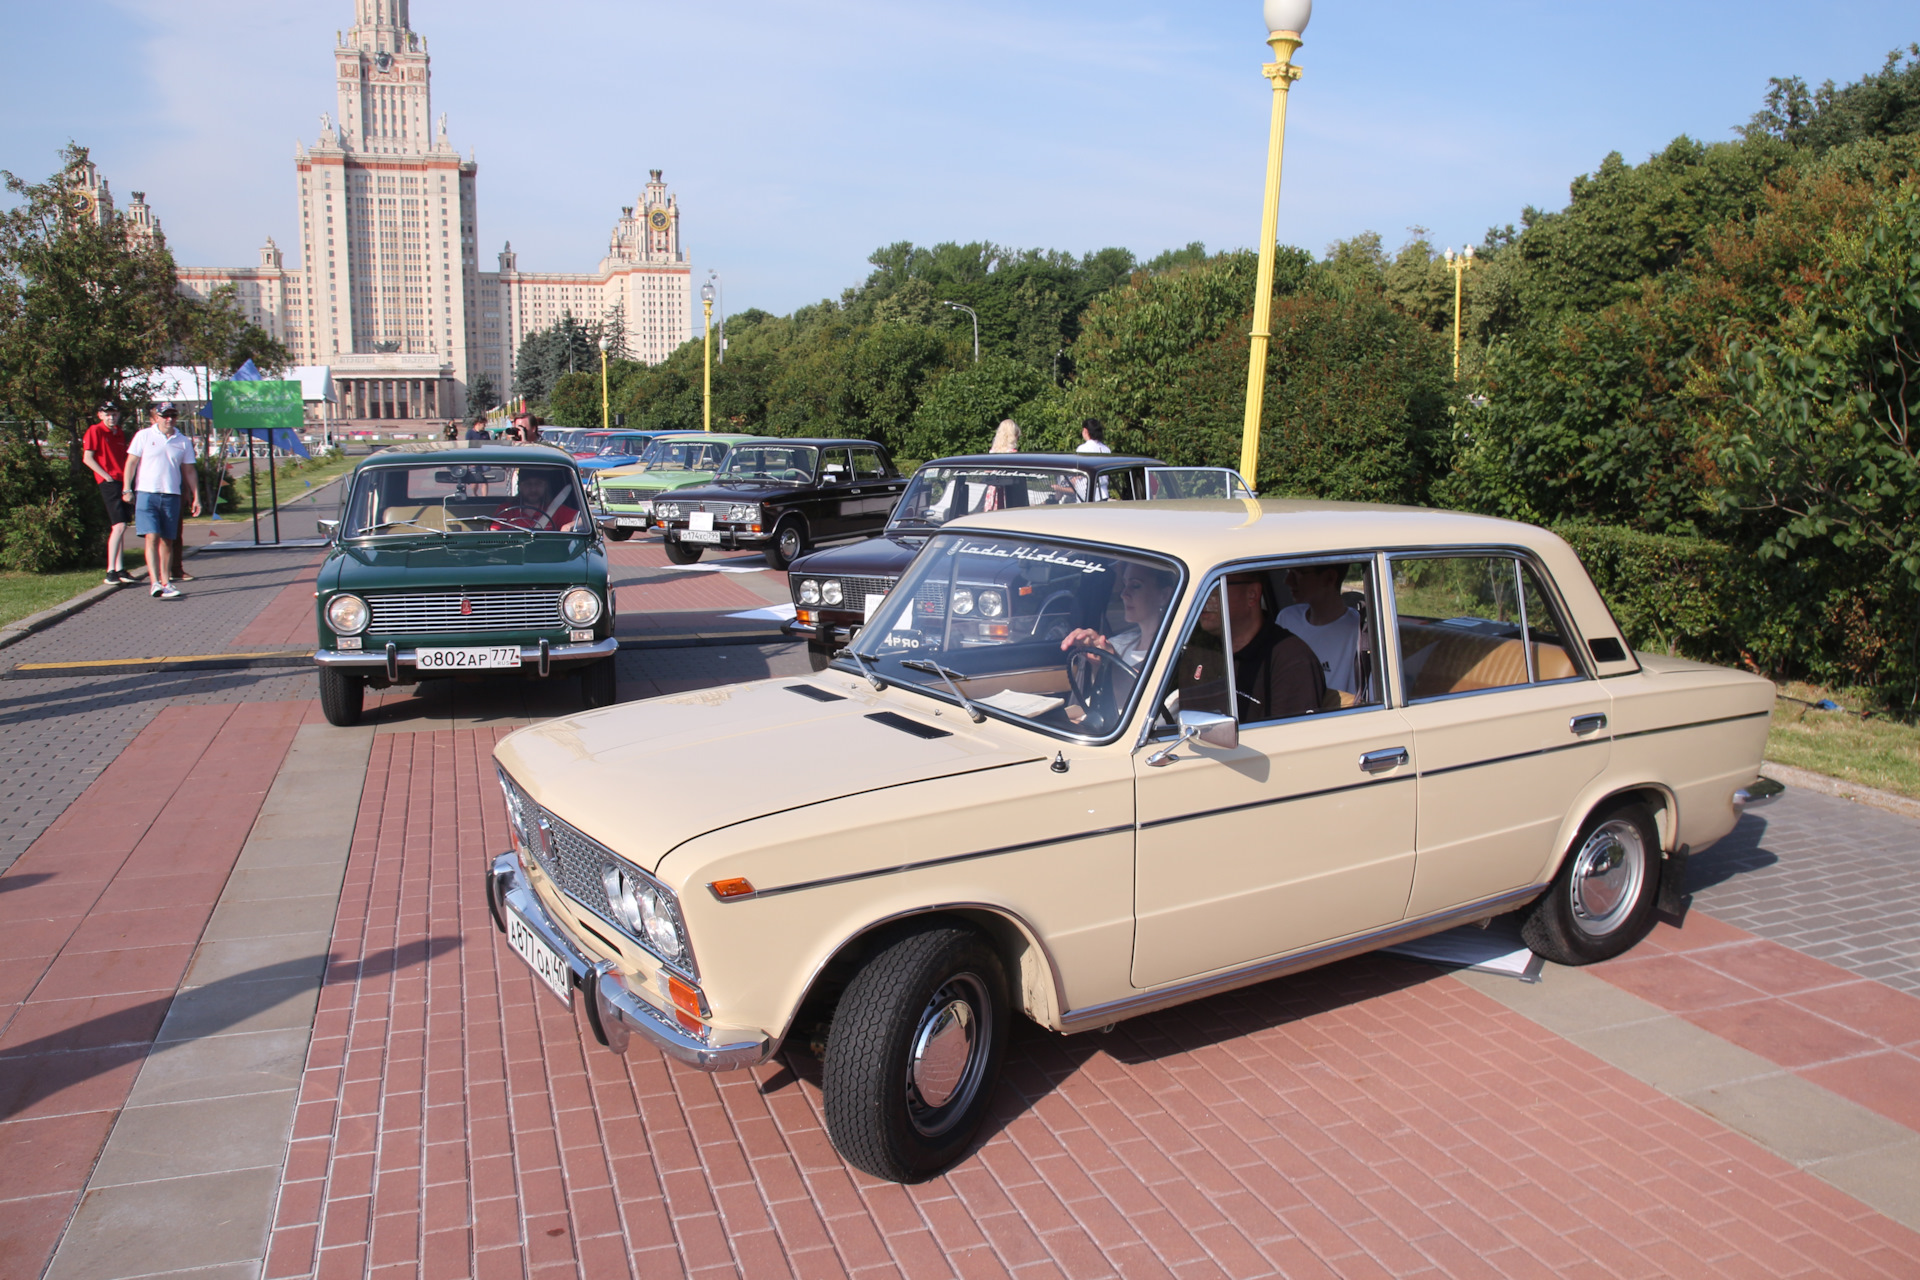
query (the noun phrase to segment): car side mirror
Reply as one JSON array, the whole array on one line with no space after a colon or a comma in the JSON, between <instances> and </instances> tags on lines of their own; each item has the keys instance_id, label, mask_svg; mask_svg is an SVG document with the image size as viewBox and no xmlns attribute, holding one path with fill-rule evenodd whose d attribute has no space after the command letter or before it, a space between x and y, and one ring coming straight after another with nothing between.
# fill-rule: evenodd
<instances>
[{"instance_id":1,"label":"car side mirror","mask_svg":"<svg viewBox=\"0 0 1920 1280\"><path fill-rule=\"evenodd\" d=\"M340 529L341 520L321 518L317 522L320 532L330 540L336 540Z\"/></svg>"},{"instance_id":2,"label":"car side mirror","mask_svg":"<svg viewBox=\"0 0 1920 1280\"><path fill-rule=\"evenodd\" d=\"M1180 758L1175 753L1188 742L1196 740L1207 745L1228 749L1236 748L1238 744L1238 720L1223 714L1198 710L1183 710L1178 713L1179 735L1173 742L1150 755L1145 763L1152 767L1162 767Z\"/></svg>"}]
</instances>

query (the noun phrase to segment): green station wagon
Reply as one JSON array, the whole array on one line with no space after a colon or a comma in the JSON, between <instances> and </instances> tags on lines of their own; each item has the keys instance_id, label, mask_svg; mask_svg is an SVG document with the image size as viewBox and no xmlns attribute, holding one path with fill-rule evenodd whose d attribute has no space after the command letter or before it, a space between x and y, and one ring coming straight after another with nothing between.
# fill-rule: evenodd
<instances>
[{"instance_id":1,"label":"green station wagon","mask_svg":"<svg viewBox=\"0 0 1920 1280\"><path fill-rule=\"evenodd\" d=\"M333 542L319 573L316 595L320 697L328 722L344 726L359 722L366 690L428 679L487 674L542 678L578 674L587 707L614 703L614 609L604 545L588 514L577 468L564 456L540 447L511 446L374 456L359 464L348 482L340 521L322 521Z\"/></svg>"},{"instance_id":2,"label":"green station wagon","mask_svg":"<svg viewBox=\"0 0 1920 1280\"><path fill-rule=\"evenodd\" d=\"M735 444L763 439L754 435L726 433L678 432L656 437L635 464L601 471L589 481L595 521L611 540L624 541L652 526L652 501L666 491L708 484L714 479L731 447Z\"/></svg>"}]
</instances>

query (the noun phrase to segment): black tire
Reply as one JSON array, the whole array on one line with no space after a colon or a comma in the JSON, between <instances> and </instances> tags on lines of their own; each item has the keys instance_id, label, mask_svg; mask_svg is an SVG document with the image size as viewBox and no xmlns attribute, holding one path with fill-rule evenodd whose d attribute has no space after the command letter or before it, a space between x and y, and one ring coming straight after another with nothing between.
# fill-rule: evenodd
<instances>
[{"instance_id":1,"label":"black tire","mask_svg":"<svg viewBox=\"0 0 1920 1280\"><path fill-rule=\"evenodd\" d=\"M1006 978L1000 959L981 934L953 925L924 926L892 935L876 949L847 987L835 1011L824 1056L822 1090L827 1129L834 1146L848 1162L877 1178L910 1184L935 1176L966 1154L986 1113L1004 1056L1011 1023Z\"/></svg>"},{"instance_id":2,"label":"black tire","mask_svg":"<svg viewBox=\"0 0 1920 1280\"><path fill-rule=\"evenodd\" d=\"M815 672L825 670L830 664L833 653L837 651L835 646L825 645L812 641L808 641L808 653L811 670Z\"/></svg>"},{"instance_id":3,"label":"black tire","mask_svg":"<svg viewBox=\"0 0 1920 1280\"><path fill-rule=\"evenodd\" d=\"M768 567L777 571L784 571L790 564L807 550L808 544L804 528L798 520L790 519L777 526L772 538L763 551L763 557Z\"/></svg>"},{"instance_id":4,"label":"black tire","mask_svg":"<svg viewBox=\"0 0 1920 1280\"><path fill-rule=\"evenodd\" d=\"M613 541L623 542L632 538L635 531L629 528L613 528L605 530L606 536Z\"/></svg>"},{"instance_id":5,"label":"black tire","mask_svg":"<svg viewBox=\"0 0 1920 1280\"><path fill-rule=\"evenodd\" d=\"M325 718L332 725L339 727L353 727L361 721L363 711L365 684L362 678L323 666L318 670L320 699Z\"/></svg>"},{"instance_id":6,"label":"black tire","mask_svg":"<svg viewBox=\"0 0 1920 1280\"><path fill-rule=\"evenodd\" d=\"M677 565L688 565L697 562L705 551L704 545L683 543L668 537L665 541L665 551L670 562Z\"/></svg>"},{"instance_id":7,"label":"black tire","mask_svg":"<svg viewBox=\"0 0 1920 1280\"><path fill-rule=\"evenodd\" d=\"M612 706L617 702L617 688L616 657L611 656L583 667L579 673L583 704L590 709Z\"/></svg>"},{"instance_id":8,"label":"black tire","mask_svg":"<svg viewBox=\"0 0 1920 1280\"><path fill-rule=\"evenodd\" d=\"M1624 953L1644 937L1654 922L1663 864L1657 829L1652 812L1643 803L1627 801L1600 808L1581 828L1546 893L1529 908L1522 921L1522 937L1534 952L1555 963L1574 966L1599 962Z\"/></svg>"}]
</instances>

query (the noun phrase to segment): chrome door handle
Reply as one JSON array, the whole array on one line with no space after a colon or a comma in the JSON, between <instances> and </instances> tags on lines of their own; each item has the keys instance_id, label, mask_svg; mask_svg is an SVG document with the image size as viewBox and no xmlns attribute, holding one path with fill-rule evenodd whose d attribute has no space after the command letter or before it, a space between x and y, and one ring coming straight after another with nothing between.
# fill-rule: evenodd
<instances>
[{"instance_id":1,"label":"chrome door handle","mask_svg":"<svg viewBox=\"0 0 1920 1280\"><path fill-rule=\"evenodd\" d=\"M1573 717L1568 725L1571 732L1576 735L1585 735L1606 728L1609 718L1603 713L1593 713Z\"/></svg>"},{"instance_id":2,"label":"chrome door handle","mask_svg":"<svg viewBox=\"0 0 1920 1280\"><path fill-rule=\"evenodd\" d=\"M1366 752L1360 757L1359 766L1364 772L1377 773L1393 769L1408 764L1410 759L1409 753L1403 746Z\"/></svg>"}]
</instances>

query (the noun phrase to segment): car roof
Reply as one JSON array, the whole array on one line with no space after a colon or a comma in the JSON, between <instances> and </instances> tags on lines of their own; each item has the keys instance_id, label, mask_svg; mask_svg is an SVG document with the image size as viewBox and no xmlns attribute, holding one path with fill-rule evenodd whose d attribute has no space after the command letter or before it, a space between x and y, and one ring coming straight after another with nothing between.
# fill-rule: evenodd
<instances>
[{"instance_id":1,"label":"car roof","mask_svg":"<svg viewBox=\"0 0 1920 1280\"><path fill-rule=\"evenodd\" d=\"M1240 557L1427 546L1514 545L1536 549L1561 541L1547 530L1510 520L1442 510L1381 504L1279 499L1238 499L1066 504L975 513L949 522L942 530L992 529L1031 536L1058 536L1138 547L1175 555L1193 565L1206 565Z\"/></svg>"},{"instance_id":2,"label":"car roof","mask_svg":"<svg viewBox=\"0 0 1920 1280\"><path fill-rule=\"evenodd\" d=\"M710 440L718 442L734 442L776 440L780 438L740 433L726 433L706 432L698 430L675 430L658 433L654 438L668 440L676 442L684 440Z\"/></svg>"},{"instance_id":3,"label":"car roof","mask_svg":"<svg viewBox=\"0 0 1920 1280\"><path fill-rule=\"evenodd\" d=\"M778 437L755 437L753 443L818 447L849 446L865 446L884 449L878 442L866 439L852 438Z\"/></svg>"},{"instance_id":4,"label":"car roof","mask_svg":"<svg viewBox=\"0 0 1920 1280\"><path fill-rule=\"evenodd\" d=\"M1155 458L1128 455L1064 452L1017 452L956 455L929 460L921 466L1030 466L1098 471L1144 466L1163 467L1170 465Z\"/></svg>"},{"instance_id":5,"label":"car roof","mask_svg":"<svg viewBox=\"0 0 1920 1280\"><path fill-rule=\"evenodd\" d=\"M548 464L574 466L574 459L558 449L538 444L500 445L415 452L385 451L374 454L356 464L356 470L377 466L435 464L446 465L484 463L506 465ZM530 455L529 450L541 450L540 456Z\"/></svg>"}]
</instances>

